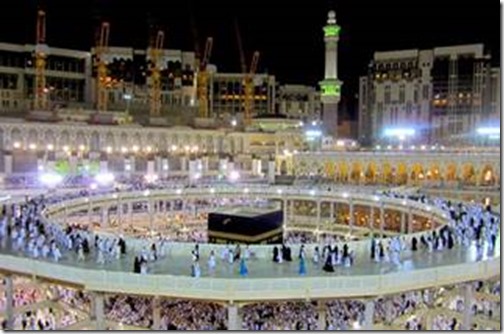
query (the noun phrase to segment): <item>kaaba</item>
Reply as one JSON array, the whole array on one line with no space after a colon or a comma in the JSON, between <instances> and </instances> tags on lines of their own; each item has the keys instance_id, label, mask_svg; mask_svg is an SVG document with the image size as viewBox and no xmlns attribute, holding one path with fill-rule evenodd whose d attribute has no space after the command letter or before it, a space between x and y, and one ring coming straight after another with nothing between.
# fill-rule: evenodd
<instances>
[{"instance_id":1,"label":"kaaba","mask_svg":"<svg viewBox=\"0 0 504 334\"><path fill-rule=\"evenodd\" d=\"M208 238L210 243L225 244L281 244L283 240L282 234L283 214L282 210L267 208L269 209L245 207L238 207L209 213L208 218Z\"/></svg>"}]
</instances>

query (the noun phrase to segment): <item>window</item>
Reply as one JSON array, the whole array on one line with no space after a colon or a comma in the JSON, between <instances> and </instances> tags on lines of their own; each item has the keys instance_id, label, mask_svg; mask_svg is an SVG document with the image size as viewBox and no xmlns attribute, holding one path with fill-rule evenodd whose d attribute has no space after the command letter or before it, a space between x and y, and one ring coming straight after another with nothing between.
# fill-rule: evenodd
<instances>
[{"instance_id":1,"label":"window","mask_svg":"<svg viewBox=\"0 0 504 334\"><path fill-rule=\"evenodd\" d=\"M417 85L414 90L414 102L415 104L418 103L418 91L419 89Z\"/></svg>"}]
</instances>

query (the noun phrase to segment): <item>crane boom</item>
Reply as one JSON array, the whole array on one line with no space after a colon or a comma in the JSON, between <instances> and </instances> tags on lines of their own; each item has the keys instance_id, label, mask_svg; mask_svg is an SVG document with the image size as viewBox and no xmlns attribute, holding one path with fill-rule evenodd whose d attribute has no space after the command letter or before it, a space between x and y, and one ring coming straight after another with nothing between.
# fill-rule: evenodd
<instances>
[{"instance_id":1,"label":"crane boom","mask_svg":"<svg viewBox=\"0 0 504 334\"><path fill-rule=\"evenodd\" d=\"M240 62L242 73L246 73L247 72L246 65L245 56L242 43L241 36L239 28L238 22L235 17L234 23L235 31L237 42L238 47L240 56Z\"/></svg>"},{"instance_id":2,"label":"crane boom","mask_svg":"<svg viewBox=\"0 0 504 334\"><path fill-rule=\"evenodd\" d=\"M253 76L256 72L259 59L260 53L257 51L255 51L253 55L252 61L251 64L249 71L249 75L251 75Z\"/></svg>"},{"instance_id":3,"label":"crane boom","mask_svg":"<svg viewBox=\"0 0 504 334\"><path fill-rule=\"evenodd\" d=\"M198 107L199 109L199 117L204 118L208 118L208 73L206 69L211 55L213 44L213 38L208 36L206 43L203 57L198 65L197 80Z\"/></svg>"},{"instance_id":4,"label":"crane boom","mask_svg":"<svg viewBox=\"0 0 504 334\"><path fill-rule=\"evenodd\" d=\"M245 81L244 94L245 92L244 101L244 120L246 125L250 124L252 114L254 95L254 83L253 79L256 72L260 54L258 51L255 51L253 55L249 71L245 76Z\"/></svg>"},{"instance_id":5,"label":"crane boom","mask_svg":"<svg viewBox=\"0 0 504 334\"><path fill-rule=\"evenodd\" d=\"M213 44L213 39L212 37L208 37L206 43L204 53L202 60L200 64L200 69L205 70L211 56Z\"/></svg>"},{"instance_id":6,"label":"crane boom","mask_svg":"<svg viewBox=\"0 0 504 334\"><path fill-rule=\"evenodd\" d=\"M97 67L97 94L98 98L97 105L98 112L104 112L107 110L108 100L108 93L107 89L110 79L107 72L107 65L105 59L105 55L108 50L109 37L110 31L110 24L107 22L103 22L101 26L99 38L96 48L96 56L98 64Z\"/></svg>"},{"instance_id":7,"label":"crane boom","mask_svg":"<svg viewBox=\"0 0 504 334\"><path fill-rule=\"evenodd\" d=\"M48 51L47 46L45 43L46 39L46 13L42 10L37 11L36 37L35 58L35 72L34 99L35 97L34 106L34 110L43 110L47 109L47 98L46 79L45 72L47 52Z\"/></svg>"},{"instance_id":8,"label":"crane boom","mask_svg":"<svg viewBox=\"0 0 504 334\"><path fill-rule=\"evenodd\" d=\"M150 115L154 117L160 116L161 110L161 85L160 62L160 54L163 49L164 45L164 40L165 36L164 31L158 29L156 36L154 44L150 49L151 67L151 83L150 106Z\"/></svg>"}]
</instances>

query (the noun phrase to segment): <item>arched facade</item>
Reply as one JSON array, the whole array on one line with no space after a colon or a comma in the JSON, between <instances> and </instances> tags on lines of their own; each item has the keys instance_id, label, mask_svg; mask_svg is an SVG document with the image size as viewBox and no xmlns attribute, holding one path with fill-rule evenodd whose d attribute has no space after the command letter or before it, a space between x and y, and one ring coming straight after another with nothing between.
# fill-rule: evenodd
<instances>
[{"instance_id":1,"label":"arched facade","mask_svg":"<svg viewBox=\"0 0 504 334\"><path fill-rule=\"evenodd\" d=\"M340 152L328 153L321 154L317 153L303 153L292 156L292 168L289 172L301 178L317 175L317 171L322 170L321 177L341 183L349 182L355 184L385 184L421 186L426 184L447 185L458 184L466 186L497 186L500 181L500 156L498 152L490 153L420 152L413 154L406 152Z\"/></svg>"}]
</instances>

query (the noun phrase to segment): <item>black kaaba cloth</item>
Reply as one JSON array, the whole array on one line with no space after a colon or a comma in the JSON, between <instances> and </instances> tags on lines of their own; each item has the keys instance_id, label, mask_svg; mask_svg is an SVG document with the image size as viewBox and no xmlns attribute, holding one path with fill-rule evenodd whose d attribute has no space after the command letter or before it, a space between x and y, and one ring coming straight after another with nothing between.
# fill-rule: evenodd
<instances>
[{"instance_id":1,"label":"black kaaba cloth","mask_svg":"<svg viewBox=\"0 0 504 334\"><path fill-rule=\"evenodd\" d=\"M208 237L210 243L239 244L282 244L282 237L283 210L247 207L238 207L209 213L208 218Z\"/></svg>"}]
</instances>

